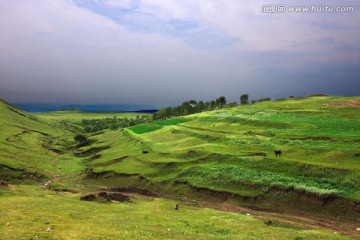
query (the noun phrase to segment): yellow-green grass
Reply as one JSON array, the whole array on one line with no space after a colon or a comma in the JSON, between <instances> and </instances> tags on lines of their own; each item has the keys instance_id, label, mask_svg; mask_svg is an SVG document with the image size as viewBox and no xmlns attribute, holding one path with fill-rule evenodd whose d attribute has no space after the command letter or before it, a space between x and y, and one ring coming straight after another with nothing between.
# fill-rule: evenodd
<instances>
[{"instance_id":1,"label":"yellow-green grass","mask_svg":"<svg viewBox=\"0 0 360 240\"><path fill-rule=\"evenodd\" d=\"M350 239L352 238L324 230L307 230L297 226L285 224L274 221L274 225L266 226L263 222L245 214L222 212L210 209L200 209L182 203L179 210L174 210L175 202L163 199L133 199L132 203L127 203L116 202L107 204L94 202L80 201L80 194L47 191L35 186L17 186L11 186L11 190L0 189L0 210L1 214L0 225L0 239L7 239L133 239L264 239L268 240L273 239ZM47 232L47 228L52 229Z\"/></svg>"},{"instance_id":2,"label":"yellow-green grass","mask_svg":"<svg viewBox=\"0 0 360 240\"><path fill-rule=\"evenodd\" d=\"M152 121L151 123L138 125L138 126L129 127L128 130L129 130L137 134L142 134L158 130L165 126L169 126L176 125L189 121L188 119L182 118L172 118L174 119L162 120Z\"/></svg>"},{"instance_id":3,"label":"yellow-green grass","mask_svg":"<svg viewBox=\"0 0 360 240\"><path fill-rule=\"evenodd\" d=\"M62 152L68 141L72 141L72 137L74 133L59 123L51 120L41 119L12 106L3 101L0 101L0 161L2 176L3 180L10 180L23 179L34 180L34 178L44 178L52 176L56 169L56 164L59 158L63 158L63 155L59 156L58 152Z\"/></svg>"}]
</instances>

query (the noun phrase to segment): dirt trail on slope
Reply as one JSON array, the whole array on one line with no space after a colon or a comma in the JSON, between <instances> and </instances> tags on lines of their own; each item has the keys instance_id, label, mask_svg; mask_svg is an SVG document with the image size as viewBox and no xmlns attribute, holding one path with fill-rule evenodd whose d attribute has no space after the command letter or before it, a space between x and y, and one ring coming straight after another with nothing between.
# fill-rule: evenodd
<instances>
[{"instance_id":1,"label":"dirt trail on slope","mask_svg":"<svg viewBox=\"0 0 360 240\"><path fill-rule=\"evenodd\" d=\"M261 210L256 210L248 208L235 205L227 202L217 203L205 201L197 201L195 200L191 201L178 201L181 210L181 205L188 207L195 208L209 208L225 212L229 212L240 213L256 218L256 219L264 221L264 227L267 227L265 221L271 220L274 226L278 224L284 224L291 225L305 229L322 229L330 231L336 234L349 235L347 236L355 237L360 239L360 226L354 224L343 222L337 221L318 218L305 215L299 215L283 213ZM150 199L155 197L153 197L136 193L122 192L121 193L133 198L137 198ZM168 199L173 201L175 199Z\"/></svg>"},{"instance_id":2,"label":"dirt trail on slope","mask_svg":"<svg viewBox=\"0 0 360 240\"><path fill-rule=\"evenodd\" d=\"M48 170L51 174L52 175L52 179L49 180L40 186L45 189L51 189L51 184L54 182L58 181L65 176L60 170L59 168L56 168L56 172L57 170L58 174L56 174L52 171ZM58 155L60 155L56 152L53 153L54 158L52 159L50 163L53 165L56 165L58 161ZM58 140L55 140L53 144L54 145L56 145L58 142Z\"/></svg>"}]
</instances>

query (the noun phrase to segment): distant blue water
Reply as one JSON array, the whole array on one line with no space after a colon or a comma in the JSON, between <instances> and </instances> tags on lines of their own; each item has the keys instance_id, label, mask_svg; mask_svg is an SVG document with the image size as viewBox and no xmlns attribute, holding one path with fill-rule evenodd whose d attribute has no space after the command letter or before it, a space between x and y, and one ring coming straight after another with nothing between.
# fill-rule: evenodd
<instances>
[{"instance_id":1,"label":"distant blue water","mask_svg":"<svg viewBox=\"0 0 360 240\"><path fill-rule=\"evenodd\" d=\"M147 112L152 113L158 111L154 106L144 105L133 105L111 104L72 104L50 103L11 103L15 106L25 111L30 112L47 112L63 110L69 110L74 109L79 110L83 112Z\"/></svg>"}]
</instances>

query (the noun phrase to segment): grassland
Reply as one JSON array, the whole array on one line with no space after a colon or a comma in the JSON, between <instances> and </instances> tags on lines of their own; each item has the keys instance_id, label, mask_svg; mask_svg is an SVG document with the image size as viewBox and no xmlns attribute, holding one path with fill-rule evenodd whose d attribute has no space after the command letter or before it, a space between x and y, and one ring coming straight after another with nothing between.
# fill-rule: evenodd
<instances>
[{"instance_id":1,"label":"grassland","mask_svg":"<svg viewBox=\"0 0 360 240\"><path fill-rule=\"evenodd\" d=\"M1 135L0 172L2 179L14 183L22 182L30 176L36 176L28 182L58 178L52 185L55 190L69 189L74 192L83 192L110 187L137 192L147 189L150 193L184 202L191 198L212 202L219 205L224 203L239 206L317 217L353 224L352 236L360 236L354 229L360 222L360 107L344 103L359 101L359 97L310 97L298 99L284 99L195 114L184 117L162 120L118 130L107 130L95 135L89 135L89 145L77 146L72 137L81 130L81 120L110 117L103 115L61 112L31 115L4 103L0 104L3 117L0 121ZM61 201L82 209L89 204L97 204L97 210L92 212L94 216L110 215L106 225L112 229L114 239L123 234L127 238L133 238L136 232L143 234L144 229L154 233L154 238L201 239L334 239L342 237L321 232L279 227L279 231L266 228L263 223L252 219L255 229L242 231L237 226L243 219L234 220L238 215L216 212L211 210L195 210L190 206L186 207L186 216L199 221L196 226L190 224L189 231L167 232L150 223L158 219L159 223L170 223L180 228L181 222L176 223L151 211L175 204L171 201L158 199L153 201L138 200L131 204L102 205L97 203L76 202L79 196L68 193L41 192L30 186L13 186L20 191L2 193L0 201L17 201L20 196L32 198L34 202L41 195ZM134 221L137 225L130 223L129 228L111 223L117 215L110 212L118 207L123 210L124 221ZM95 240L102 233L106 239L112 239L108 231L96 228L97 220L92 217L88 227L80 224L83 230L93 225ZM227 225L216 233L203 225L210 217L222 223L215 226ZM49 235L55 238L64 238L62 234L76 234L64 227L58 235ZM241 228L246 230L250 223L244 218ZM282 157L276 157L273 150L282 150ZM147 218L137 212L136 207L141 212L148 212ZM81 240L91 236L77 235ZM57 212L66 211L59 205ZM281 235L282 231L289 231L289 235ZM22 212L31 211L22 206ZM72 218L66 215L67 221L72 222ZM256 229L256 224L266 229ZM207 211L218 217L211 217ZM149 230L148 223L153 227Z\"/></svg>"},{"instance_id":2,"label":"grassland","mask_svg":"<svg viewBox=\"0 0 360 240\"><path fill-rule=\"evenodd\" d=\"M81 194L48 191L36 186L18 185L6 190L0 188L0 210L1 214L0 225L0 239L267 239L312 239L352 239L342 235L336 235L332 232L321 230L310 230L274 221L273 226L266 226L263 222L245 214L222 212L206 208L201 209L190 205L181 205L178 211L174 210L175 202L158 198L133 198L131 203L127 202L102 203L79 201Z\"/></svg>"},{"instance_id":3,"label":"grassland","mask_svg":"<svg viewBox=\"0 0 360 240\"><path fill-rule=\"evenodd\" d=\"M57 154L65 151L64 146L68 144L69 138L73 135L72 128L67 128L66 124L62 124L57 122L39 118L18 109L4 102L0 102L0 110L1 114L0 123L0 162L1 168L0 173L1 179L10 180L21 180L21 181L45 179L51 176L56 170L53 163L60 158L66 158L67 154Z\"/></svg>"},{"instance_id":4,"label":"grassland","mask_svg":"<svg viewBox=\"0 0 360 240\"><path fill-rule=\"evenodd\" d=\"M136 173L150 179L175 180L187 181L193 185L215 189L235 192L239 185L247 185L258 193L260 188L265 191L272 187L302 191L319 195L334 195L359 200L360 172L360 154L359 150L360 132L360 111L353 107L329 107L323 104L336 102L339 98L318 97L302 99L290 99L268 102L211 112L196 114L180 119L160 121L128 128L125 133L120 131L118 137L129 135L129 141L136 141L143 144L143 149L151 149L151 154L147 156L141 155L139 149L134 150L133 158L127 160L131 166L131 161L138 162L143 162L143 167L138 169ZM116 163L108 166L104 169L126 174L128 169L123 167L123 163ZM173 163L171 169L164 166L157 170L159 174L143 172L159 163ZM118 149L111 148L102 153L116 152L120 158L124 154ZM277 149L281 149L283 153L282 157L276 158L272 151ZM197 155L191 158L185 156L189 152ZM98 158L93 164L109 159ZM164 179L163 175L176 176L168 179ZM95 172L104 170L94 167ZM343 101L351 100L343 97ZM106 133L100 138L112 133Z\"/></svg>"},{"instance_id":5,"label":"grassland","mask_svg":"<svg viewBox=\"0 0 360 240\"><path fill-rule=\"evenodd\" d=\"M360 137L360 112L358 106L340 106L336 105L359 99L355 97L311 97L300 99L285 99L196 114L180 118L155 122L130 128L120 131L115 135L112 131L92 137L99 146L112 146L96 154L100 157L88 162L88 169L95 173L96 179L89 178L90 182L96 181L109 186L131 186L151 188L163 195L175 195L181 198L190 195L206 199L209 194L221 196L215 201L224 201L223 193L231 194L225 200L231 199L241 205L279 211L306 212L322 217L359 222L360 182L360 153L359 149ZM281 157L276 157L273 151L281 148L283 153ZM121 143L122 147L112 147L113 141ZM144 149L150 153L143 154Z\"/></svg>"}]
</instances>

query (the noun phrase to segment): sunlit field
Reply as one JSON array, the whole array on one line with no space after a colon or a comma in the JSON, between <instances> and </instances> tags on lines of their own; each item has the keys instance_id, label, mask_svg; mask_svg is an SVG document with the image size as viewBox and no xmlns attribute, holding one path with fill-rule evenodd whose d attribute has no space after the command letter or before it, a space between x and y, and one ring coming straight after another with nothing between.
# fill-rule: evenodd
<instances>
[{"instance_id":1,"label":"sunlit field","mask_svg":"<svg viewBox=\"0 0 360 240\"><path fill-rule=\"evenodd\" d=\"M206 112L165 120L158 120L127 128L113 130L107 129L87 135L82 126L82 119L99 119L112 114L97 114L58 112L54 113L29 114L2 102L0 108L2 116L0 124L1 132L0 175L2 180L12 185L0 189L0 204L3 214L0 230L5 239L17 238L72 239L170 239L346 239L345 235L359 236L356 225L359 221L360 179L360 152L358 147L360 139L360 109L356 106L347 106L342 103L360 100L355 97L310 97L298 99L286 99L270 101ZM103 203L80 201L80 197L87 193L98 192L109 188L119 188L122 192L145 193L153 197L136 196L132 202ZM298 220L287 221L285 216L276 216L276 212L289 214L293 220L303 216L319 219L312 225L301 224ZM242 211L237 210L236 206L263 211L253 218ZM321 227L319 218L335 222L332 226ZM208 207L223 210L223 203L235 214L203 208ZM88 141L81 143L76 142L74 136L83 134ZM40 184L51 182L51 190L41 189ZM268 218L273 219L274 225L268 226L263 222ZM180 211L174 210L175 203L181 203ZM275 156L274 150L282 150L281 156ZM53 232L44 231L54 224ZM269 218L266 211L275 212ZM337 223L342 229L334 229Z\"/></svg>"}]
</instances>

